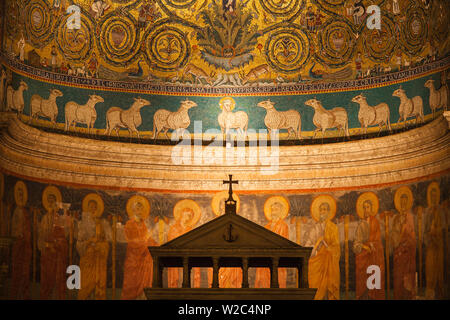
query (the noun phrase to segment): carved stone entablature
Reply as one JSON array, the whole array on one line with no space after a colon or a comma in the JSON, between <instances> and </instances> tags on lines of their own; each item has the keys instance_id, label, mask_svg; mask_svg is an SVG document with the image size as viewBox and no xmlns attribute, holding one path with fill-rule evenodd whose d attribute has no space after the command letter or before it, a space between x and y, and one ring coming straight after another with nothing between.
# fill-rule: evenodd
<instances>
[{"instance_id":1,"label":"carved stone entablature","mask_svg":"<svg viewBox=\"0 0 450 320\"><path fill-rule=\"evenodd\" d=\"M289 146L263 150L257 147L244 147L244 157L229 158L229 149L221 147L195 146L162 146L100 141L45 132L31 127L16 119L12 121L7 131L0 139L0 166L6 171L26 178L102 188L124 188L140 190L173 190L177 191L199 190L221 190L224 176L231 174L240 181L235 190L303 190L337 188L355 188L384 184L391 184L445 172L450 168L448 121L441 116L423 127L390 136L342 143L306 146Z\"/></svg>"}]
</instances>

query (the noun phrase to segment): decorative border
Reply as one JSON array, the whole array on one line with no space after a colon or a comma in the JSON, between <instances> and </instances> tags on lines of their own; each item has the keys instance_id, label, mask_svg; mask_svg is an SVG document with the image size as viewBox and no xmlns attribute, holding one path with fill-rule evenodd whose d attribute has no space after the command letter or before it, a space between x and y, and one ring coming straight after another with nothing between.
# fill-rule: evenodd
<instances>
[{"instance_id":1,"label":"decorative border","mask_svg":"<svg viewBox=\"0 0 450 320\"><path fill-rule=\"evenodd\" d=\"M240 96L277 95L300 95L326 93L360 90L392 85L412 80L443 71L450 67L450 56L440 60L405 70L369 78L350 80L327 82L314 82L245 87L208 87L204 86L200 87L171 84L161 84L146 82L127 82L102 79L76 77L35 68L21 63L17 60L4 56L0 56L0 61L7 67L17 73L39 81L80 88L97 90L102 91L116 91L133 93L163 95L200 96L209 96L214 97L226 95Z\"/></svg>"}]
</instances>

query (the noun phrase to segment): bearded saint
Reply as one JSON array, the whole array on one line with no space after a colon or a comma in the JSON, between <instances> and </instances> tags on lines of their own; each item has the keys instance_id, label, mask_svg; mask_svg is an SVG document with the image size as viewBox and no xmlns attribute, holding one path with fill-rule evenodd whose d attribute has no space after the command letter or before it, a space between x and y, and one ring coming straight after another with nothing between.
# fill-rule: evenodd
<instances>
[{"instance_id":1,"label":"bearded saint","mask_svg":"<svg viewBox=\"0 0 450 320\"><path fill-rule=\"evenodd\" d=\"M144 217L143 206L140 202L136 202L133 207L134 213L129 221L125 225L124 229L127 242L127 248L124 266L124 276L121 300L132 300L142 297L144 292L144 288L148 288L152 286L153 270L153 260L148 250L148 246L156 246L157 244L151 237L151 236L143 218Z\"/></svg>"},{"instance_id":2,"label":"bearded saint","mask_svg":"<svg viewBox=\"0 0 450 320\"><path fill-rule=\"evenodd\" d=\"M56 197L52 194L48 194L47 198L49 206L47 213L43 216L39 226L38 235L38 247L41 253L41 276L40 299L49 299L55 288L57 299L65 299L66 287L66 269L68 265L68 245L66 237L63 218L57 214L56 203Z\"/></svg>"},{"instance_id":3,"label":"bearded saint","mask_svg":"<svg viewBox=\"0 0 450 320\"><path fill-rule=\"evenodd\" d=\"M394 299L401 300L413 299L415 296L415 283L416 261L416 237L414 227L414 219L411 213L406 209L408 198L404 193L400 198L401 208L401 212L395 216L393 222L392 241L394 249Z\"/></svg>"},{"instance_id":4,"label":"bearded saint","mask_svg":"<svg viewBox=\"0 0 450 320\"><path fill-rule=\"evenodd\" d=\"M363 202L364 218L361 220L356 229L353 250L355 254L355 264L356 268L355 272L356 278L356 299L362 299L381 300L385 299L384 282L384 257L383 246L381 238L381 231L380 224L376 217L371 214L372 208L372 203L369 199ZM367 268L371 265L375 265L380 267L381 277L381 288L368 290L367 285Z\"/></svg>"}]
</instances>

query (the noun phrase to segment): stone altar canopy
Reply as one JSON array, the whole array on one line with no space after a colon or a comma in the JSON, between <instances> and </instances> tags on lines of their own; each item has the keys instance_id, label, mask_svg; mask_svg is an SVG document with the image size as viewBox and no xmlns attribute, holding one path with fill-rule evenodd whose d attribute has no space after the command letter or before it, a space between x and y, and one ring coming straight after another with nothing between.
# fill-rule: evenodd
<instances>
[{"instance_id":1,"label":"stone altar canopy","mask_svg":"<svg viewBox=\"0 0 450 320\"><path fill-rule=\"evenodd\" d=\"M308 262L312 249L303 247L243 217L236 214L236 202L232 197L232 184L238 182L233 180L230 174L230 180L223 182L229 184L229 197L225 202L225 214L191 231L160 246L150 246L149 250L153 258L153 283L152 288L145 288L147 299L154 300L186 299L209 300L267 300L280 299L284 300L313 299L316 289L309 289L307 272ZM242 268L242 288L219 288L219 269L223 267L237 267ZM213 269L213 275L212 288L191 288L190 274L193 267L204 267ZM271 282L270 288L249 288L248 271L250 267L270 268ZM163 268L183 267L183 280L181 288L163 288L162 281ZM299 277L298 288L279 288L278 279L278 271L279 267L288 268L297 268Z\"/></svg>"}]
</instances>

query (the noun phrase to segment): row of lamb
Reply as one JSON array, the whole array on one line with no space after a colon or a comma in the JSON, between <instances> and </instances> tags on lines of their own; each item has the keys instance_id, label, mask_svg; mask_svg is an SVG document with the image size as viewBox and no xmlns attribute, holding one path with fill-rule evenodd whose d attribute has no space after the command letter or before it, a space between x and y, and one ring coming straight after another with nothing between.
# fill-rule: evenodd
<instances>
[{"instance_id":1,"label":"row of lamb","mask_svg":"<svg viewBox=\"0 0 450 320\"><path fill-rule=\"evenodd\" d=\"M117 107L110 107L106 113L106 135L110 135L113 130L119 136L119 129L124 128L129 131L130 136L134 134L141 137L137 128L142 124L140 109L145 106L150 106L150 101L140 98L134 98L134 102L127 110ZM164 109L157 110L153 117L153 139L157 138L159 133L163 133L168 138L168 130L175 130L178 135L182 134L190 125L189 109L197 106L196 102L186 99L180 103L179 109L174 112ZM321 132L324 138L326 130L335 128L342 132L342 136L349 136L348 119L347 111L340 106L329 110L324 108L319 100L314 98L307 100L304 104L314 109L313 123L316 129L312 138L316 138L316 133ZM275 109L275 103L269 100L258 102L257 106L266 109L264 123L271 134L275 130L288 129L288 139L294 134L294 138L301 139L301 116L297 110L279 111ZM388 131L392 130L390 120L390 108L385 102L371 107L362 93L352 98L352 102L359 104L358 120L361 126L361 133L367 134L368 127L378 125L381 131L384 125ZM86 104L81 105L73 101L68 102L65 106L65 131L70 130L78 124L85 124L90 134L97 117L96 104L104 102L103 98L97 95L90 95ZM243 111L233 112L234 102L233 98L223 98L220 103L223 112L218 117L218 122L223 134L228 134L231 129L235 129L241 134L245 136L247 132L249 119L247 113ZM36 94L31 97L30 108L30 122L40 117L48 118L55 126L58 113L57 98L64 95L59 89L52 89L47 100ZM416 117L416 125L419 121L424 122L423 105L422 99L419 95L409 99L401 86L391 94L400 99L398 123L405 122L409 118ZM434 89L434 80L429 79L424 86L430 89L430 107L434 115L437 109L447 107L448 94L447 84L443 84L439 90ZM7 110L16 110L20 115L23 111L24 105L23 92L28 89L27 83L21 81L17 90L9 85L7 89Z\"/></svg>"}]
</instances>

